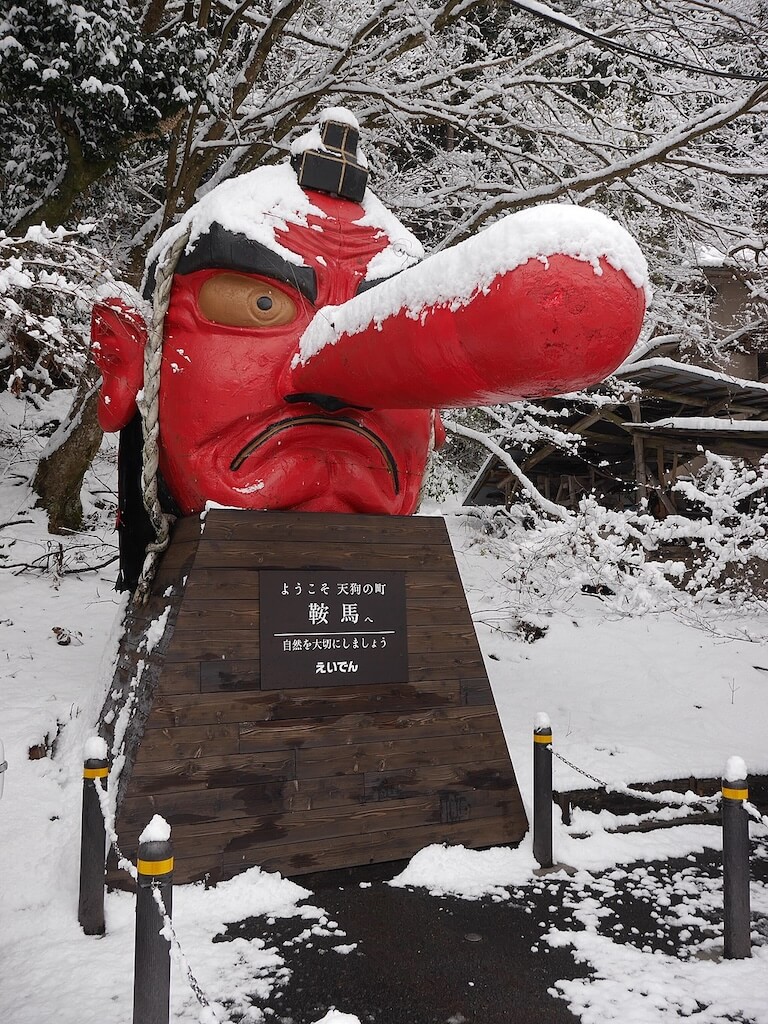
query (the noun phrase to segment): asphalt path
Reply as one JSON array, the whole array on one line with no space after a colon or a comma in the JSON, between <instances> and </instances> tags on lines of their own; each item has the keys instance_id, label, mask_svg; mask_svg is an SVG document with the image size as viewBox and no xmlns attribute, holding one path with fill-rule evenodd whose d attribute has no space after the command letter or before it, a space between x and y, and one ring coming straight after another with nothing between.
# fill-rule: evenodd
<instances>
[{"instance_id":1,"label":"asphalt path","mask_svg":"<svg viewBox=\"0 0 768 1024\"><path fill-rule=\"evenodd\" d=\"M574 879L549 875L508 890L508 899L467 900L430 895L425 889L397 889L386 883L405 867L405 862L298 877L296 881L313 892L307 902L325 909L329 922L308 935L312 922L295 918L281 919L251 918L230 927L225 938L261 938L283 956L290 973L286 984L261 1005L276 1024L315 1024L332 1008L357 1016L363 1024L567 1024L577 1021L565 1002L550 991L558 980L586 977L589 967L577 962L567 948L552 948L542 939L551 927L580 931L584 926L578 915L587 898L607 911L598 928L615 941L686 957L686 946L706 933L691 936L691 924L683 926L669 906L688 900L687 878L700 879L701 886L721 877L720 854L711 853L643 864ZM752 879L768 883L768 843L753 843ZM768 916L753 914L753 929L768 942ZM711 915L710 936L722 926L717 917Z\"/></svg>"},{"instance_id":2,"label":"asphalt path","mask_svg":"<svg viewBox=\"0 0 768 1024\"><path fill-rule=\"evenodd\" d=\"M426 890L393 888L385 883L405 867L405 862L371 869L357 869L300 877L295 880L314 892L309 902L321 906L338 925L338 934L295 942L308 923L294 919L278 920L270 926L262 919L251 919L229 929L232 936L261 937L285 957L292 976L278 999L269 999L279 1024L310 1024L322 1018L330 1007L357 1015L363 1024L572 1024L576 1019L562 1002L546 992L560 978L581 976L587 973L565 949L551 949L541 941L542 923L563 921L563 914L548 885L536 892L527 886L524 898L468 900L431 896ZM356 943L356 949L342 955L333 948Z\"/></svg>"}]
</instances>

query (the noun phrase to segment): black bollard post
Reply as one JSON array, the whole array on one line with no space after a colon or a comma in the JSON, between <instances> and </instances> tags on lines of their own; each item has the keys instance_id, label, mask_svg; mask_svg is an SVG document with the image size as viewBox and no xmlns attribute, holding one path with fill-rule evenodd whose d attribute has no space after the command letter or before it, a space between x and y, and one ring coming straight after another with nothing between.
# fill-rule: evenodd
<instances>
[{"instance_id":1,"label":"black bollard post","mask_svg":"<svg viewBox=\"0 0 768 1024\"><path fill-rule=\"evenodd\" d=\"M170 939L159 933L164 927L163 917L153 891L158 890L168 917L172 914L173 857L169 825L156 814L139 839L135 949L133 1024L168 1024L170 996Z\"/></svg>"},{"instance_id":2,"label":"black bollard post","mask_svg":"<svg viewBox=\"0 0 768 1024\"><path fill-rule=\"evenodd\" d=\"M724 955L726 959L751 958L750 893L749 836L748 816L743 802L748 798L748 786L746 766L741 758L733 757L728 760L722 786L723 874L724 918Z\"/></svg>"},{"instance_id":3,"label":"black bollard post","mask_svg":"<svg viewBox=\"0 0 768 1024\"><path fill-rule=\"evenodd\" d=\"M105 931L104 904L106 830L96 785L106 789L109 770L106 741L95 736L86 743L84 754L83 785L78 920L86 935L103 935Z\"/></svg>"},{"instance_id":4,"label":"black bollard post","mask_svg":"<svg viewBox=\"0 0 768 1024\"><path fill-rule=\"evenodd\" d=\"M533 827L533 854L540 867L547 868L553 866L552 827L552 732L549 717L542 712L536 715L533 737L533 786L534 816Z\"/></svg>"}]
</instances>

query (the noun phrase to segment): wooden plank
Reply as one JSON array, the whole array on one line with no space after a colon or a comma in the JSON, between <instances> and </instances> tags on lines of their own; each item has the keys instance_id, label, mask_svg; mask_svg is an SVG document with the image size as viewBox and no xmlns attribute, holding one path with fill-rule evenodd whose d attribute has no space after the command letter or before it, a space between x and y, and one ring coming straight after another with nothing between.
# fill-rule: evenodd
<instances>
[{"instance_id":1,"label":"wooden plank","mask_svg":"<svg viewBox=\"0 0 768 1024\"><path fill-rule=\"evenodd\" d=\"M212 789L130 796L122 802L119 817L120 833L133 832L142 828L156 813L162 815L174 830L174 846L177 842L175 831L178 826L215 821L224 822L234 818L241 819L279 812L285 813L283 794L284 787L290 784L277 780L252 785L222 789Z\"/></svg>"},{"instance_id":2,"label":"wooden plank","mask_svg":"<svg viewBox=\"0 0 768 1024\"><path fill-rule=\"evenodd\" d=\"M187 541L171 545L164 554L162 563L163 571L167 573L170 569L178 572L183 569L191 566L197 552L198 545L197 541ZM161 596L155 586L153 590L153 596Z\"/></svg>"},{"instance_id":3,"label":"wooden plank","mask_svg":"<svg viewBox=\"0 0 768 1024\"><path fill-rule=\"evenodd\" d=\"M219 600L223 598L231 601L244 600L259 602L259 576L257 568L201 568L195 565L195 571L191 574L186 586L185 600Z\"/></svg>"},{"instance_id":4,"label":"wooden plank","mask_svg":"<svg viewBox=\"0 0 768 1024\"><path fill-rule=\"evenodd\" d=\"M209 633L234 630L257 631L259 627L259 610L258 601L228 600L215 598L204 600L185 599L178 616L175 627L176 636L182 635L186 632L197 632L204 630Z\"/></svg>"},{"instance_id":5,"label":"wooden plank","mask_svg":"<svg viewBox=\"0 0 768 1024\"><path fill-rule=\"evenodd\" d=\"M259 659L259 632L233 629L223 629L215 633L201 630L195 631L186 631L174 636L174 643L169 651L167 660L169 664L192 661L204 662L218 660L244 660Z\"/></svg>"},{"instance_id":6,"label":"wooden plank","mask_svg":"<svg viewBox=\"0 0 768 1024\"><path fill-rule=\"evenodd\" d=\"M205 519L199 515L182 516L177 519L172 528L171 535L171 546L183 543L197 542L204 531L204 525ZM203 514L207 517L207 513Z\"/></svg>"},{"instance_id":7,"label":"wooden plank","mask_svg":"<svg viewBox=\"0 0 768 1024\"><path fill-rule=\"evenodd\" d=\"M215 515L215 511L207 514L201 544L207 544L212 541L271 543L275 541L287 541L300 544L340 541L353 544L377 542L443 543L447 532L444 521L434 517L407 517L307 513L302 514L238 512L234 510L223 516Z\"/></svg>"},{"instance_id":8,"label":"wooden plank","mask_svg":"<svg viewBox=\"0 0 768 1024\"><path fill-rule=\"evenodd\" d=\"M445 623L441 626L428 625L420 626L414 625L409 622L407 631L409 655L415 656L422 652L434 653L454 651L470 651L474 654L479 649L474 628L471 622L456 624Z\"/></svg>"},{"instance_id":9,"label":"wooden plank","mask_svg":"<svg viewBox=\"0 0 768 1024\"><path fill-rule=\"evenodd\" d=\"M140 829L157 813L164 817L175 831L177 826L214 822L225 822L278 814L302 813L323 808L335 808L360 805L365 799L364 777L354 777L297 781L273 780L254 784L161 793L130 796L122 804L120 814L121 831Z\"/></svg>"},{"instance_id":10,"label":"wooden plank","mask_svg":"<svg viewBox=\"0 0 768 1024\"><path fill-rule=\"evenodd\" d=\"M258 599L248 599L232 598L225 588L219 596L200 599L186 596L175 624L175 630L177 637L190 632L199 633L201 629L211 634L224 630L238 629L253 632L258 631L260 620ZM406 603L408 623L413 626L470 626L471 619L465 600L456 598L432 598L420 596L407 596Z\"/></svg>"},{"instance_id":11,"label":"wooden plank","mask_svg":"<svg viewBox=\"0 0 768 1024\"><path fill-rule=\"evenodd\" d=\"M136 765L148 762L189 758L194 759L224 754L239 754L239 740L237 726L227 724L146 730L136 755Z\"/></svg>"},{"instance_id":12,"label":"wooden plank","mask_svg":"<svg viewBox=\"0 0 768 1024\"><path fill-rule=\"evenodd\" d=\"M151 594L156 597L161 597L170 590L178 591L182 589L182 580L191 573L191 566L194 560L192 557L187 565L177 566L165 565L161 562L152 583Z\"/></svg>"},{"instance_id":13,"label":"wooden plank","mask_svg":"<svg viewBox=\"0 0 768 1024\"><path fill-rule=\"evenodd\" d=\"M454 563L449 570L435 569L426 569L422 570L414 568L406 573L406 594L409 601L415 598L435 599L446 598L462 603L466 606L466 602L459 575Z\"/></svg>"},{"instance_id":14,"label":"wooden plank","mask_svg":"<svg viewBox=\"0 0 768 1024\"><path fill-rule=\"evenodd\" d=\"M190 694L199 695L201 682L200 677L200 663L198 661L175 664L164 663L157 691L165 695L178 694Z\"/></svg>"},{"instance_id":15,"label":"wooden plank","mask_svg":"<svg viewBox=\"0 0 768 1024\"><path fill-rule=\"evenodd\" d=\"M427 680L446 679L457 679L477 677L485 672L484 664L478 646L474 653L468 652L439 652L433 653L415 652L409 656L409 679L411 683L419 683Z\"/></svg>"},{"instance_id":16,"label":"wooden plank","mask_svg":"<svg viewBox=\"0 0 768 1024\"><path fill-rule=\"evenodd\" d=\"M206 879L212 883L230 878L249 867L259 865L266 871L278 871L290 877L299 877L308 873L333 870L355 864L396 862L413 855L414 851L436 842L478 848L519 842L527 829L527 822L522 811L514 811L501 817L483 819L481 823L473 820L411 828L381 830L360 836L329 837L320 843L314 841L274 845L268 848L224 854L215 850L202 857L184 849L176 853L174 879L178 885ZM120 888L130 888L130 878L125 873L109 872L110 883ZM126 853L136 854L126 845Z\"/></svg>"},{"instance_id":17,"label":"wooden plank","mask_svg":"<svg viewBox=\"0 0 768 1024\"><path fill-rule=\"evenodd\" d=\"M408 588L406 578L406 602L408 623L413 626L436 625L471 625L472 620L466 601L463 596L450 598L438 598L422 596L412 596Z\"/></svg>"},{"instance_id":18,"label":"wooden plank","mask_svg":"<svg viewBox=\"0 0 768 1024\"><path fill-rule=\"evenodd\" d=\"M301 779L334 775L397 771L408 768L462 763L472 758L494 761L508 756L506 744L500 731L494 730L465 736L432 739L400 737L396 740L371 742L361 745L320 746L297 750L297 777Z\"/></svg>"},{"instance_id":19,"label":"wooden plank","mask_svg":"<svg viewBox=\"0 0 768 1024\"><path fill-rule=\"evenodd\" d=\"M442 708L396 714L382 712L377 714L351 714L334 718L306 719L294 721L264 721L252 724L240 724L240 753L248 753L288 746L300 748L302 757L309 749L320 747L336 747L344 745L360 749L369 742L380 743L422 740L428 742L447 737L459 737L493 728L497 722L495 709L459 706L452 708Z\"/></svg>"},{"instance_id":20,"label":"wooden plank","mask_svg":"<svg viewBox=\"0 0 768 1024\"><path fill-rule=\"evenodd\" d=\"M167 664L195 661L205 662L222 661L256 661L260 654L260 641L258 631L253 630L221 628L217 631L205 629L177 631L167 657ZM408 625L407 638L409 656L417 657L422 652L436 653L458 651L477 652L477 641L473 626L469 624L447 624L443 627Z\"/></svg>"},{"instance_id":21,"label":"wooden plank","mask_svg":"<svg viewBox=\"0 0 768 1024\"><path fill-rule=\"evenodd\" d=\"M461 703L466 705L481 706L495 706L491 687L487 677L482 676L469 679L461 679L460 683Z\"/></svg>"},{"instance_id":22,"label":"wooden plank","mask_svg":"<svg viewBox=\"0 0 768 1024\"><path fill-rule=\"evenodd\" d=\"M172 758L162 761L139 761L134 765L131 778L130 795L157 795L168 792L181 793L185 791L224 788L235 783L244 786L260 784L270 780L290 780L295 778L295 753L291 750L282 749L271 751L263 751L256 755L228 755L204 756L197 758Z\"/></svg>"},{"instance_id":23,"label":"wooden plank","mask_svg":"<svg viewBox=\"0 0 768 1024\"><path fill-rule=\"evenodd\" d=\"M441 800L438 796L406 798L386 805L376 801L357 805L341 818L334 807L308 810L293 814L280 813L223 822L214 820L191 824L179 824L174 830L174 846L181 851L186 845L196 853L223 850L225 859L231 854L246 851L266 852L271 845L311 842L318 843L340 835L361 836L396 828L413 828L440 824L450 826L472 820L478 828L484 819L498 817L508 813L517 797L516 792L508 795L479 791L465 795L462 802Z\"/></svg>"},{"instance_id":24,"label":"wooden plank","mask_svg":"<svg viewBox=\"0 0 768 1024\"><path fill-rule=\"evenodd\" d=\"M222 877L227 878L256 862L266 871L280 870L284 875L297 876L318 871L327 871L353 864L371 864L399 860L412 856L413 852L433 843L444 843L478 848L516 842L520 840L526 831L527 823L522 813L509 813L503 817L484 819L481 831L477 822L473 821L408 828L382 830L363 836L346 836L329 838L320 843L312 842L285 844L256 852L257 860L246 852L228 853L222 856L214 855L217 863L222 863ZM187 871L184 861L177 861L177 875Z\"/></svg>"},{"instance_id":25,"label":"wooden plank","mask_svg":"<svg viewBox=\"0 0 768 1024\"><path fill-rule=\"evenodd\" d=\"M459 683L452 681L436 681L414 687L408 684L382 684L358 690L352 687L329 688L320 693L313 688L278 691L240 691L235 693L167 691L164 684L162 693L155 698L151 717L147 724L148 729L184 725L219 724L227 722L333 718L361 712L374 713L385 708L390 712L403 713L420 709L459 705L465 703ZM173 669L185 669L187 665L173 666ZM190 668L200 668L196 663L191 663ZM165 683L167 672L162 676Z\"/></svg>"},{"instance_id":26,"label":"wooden plank","mask_svg":"<svg viewBox=\"0 0 768 1024\"><path fill-rule=\"evenodd\" d=\"M185 599L204 600L230 599L259 601L258 567L218 568L205 568L196 564L186 586ZM406 591L409 601L413 598L435 599L448 598L466 606L457 571L424 568L407 572Z\"/></svg>"},{"instance_id":27,"label":"wooden plank","mask_svg":"<svg viewBox=\"0 0 768 1024\"><path fill-rule=\"evenodd\" d=\"M416 652L409 656L409 678L402 683L420 684L429 681L442 681L476 677L484 672L484 665L478 648L473 652L446 652L430 653ZM200 664L202 692L233 692L260 688L260 664L258 658L247 660L211 660Z\"/></svg>"},{"instance_id":28,"label":"wooden plank","mask_svg":"<svg viewBox=\"0 0 768 1024\"><path fill-rule=\"evenodd\" d=\"M413 768L388 772L367 772L364 776L364 790L366 799L383 801L430 794L436 791L458 792L475 790L508 791L517 785L514 771L508 759L500 759L495 761L484 761L479 766L476 760L467 763Z\"/></svg>"},{"instance_id":29,"label":"wooden plank","mask_svg":"<svg viewBox=\"0 0 768 1024\"><path fill-rule=\"evenodd\" d=\"M333 542L318 544L275 542L268 544L243 541L212 541L199 547L195 561L195 568L239 568L246 566L260 568L320 570L353 568L360 571L369 570L380 571L418 568L450 569L455 565L452 551L419 543L409 544L384 544L380 543L352 544Z\"/></svg>"},{"instance_id":30,"label":"wooden plank","mask_svg":"<svg viewBox=\"0 0 768 1024\"><path fill-rule=\"evenodd\" d=\"M207 662L203 661L199 663L202 692L231 692L260 689L260 662L258 658L249 660L227 660L219 659Z\"/></svg>"}]
</instances>

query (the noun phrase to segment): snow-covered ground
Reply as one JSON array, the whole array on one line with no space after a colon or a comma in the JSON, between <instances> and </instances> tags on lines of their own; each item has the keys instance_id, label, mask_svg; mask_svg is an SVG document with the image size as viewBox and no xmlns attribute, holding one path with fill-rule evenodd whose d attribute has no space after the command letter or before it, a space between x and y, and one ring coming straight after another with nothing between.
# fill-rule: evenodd
<instances>
[{"instance_id":1,"label":"snow-covered ground","mask_svg":"<svg viewBox=\"0 0 768 1024\"><path fill-rule=\"evenodd\" d=\"M36 458L34 429L48 417L2 395L0 451L0 734L8 764L0 810L0 1016L12 1024L115 1024L131 1019L134 900L126 893L110 893L106 903L107 935L86 938L76 924L82 755L110 676L114 624L121 602L113 590L116 563L88 572L116 554L109 526L114 457L107 446L87 481L86 507L95 531L65 540L47 535L43 513L32 508L26 481ZM449 526L524 799L531 806L531 731L537 711L550 714L556 751L612 786L694 775L719 777L729 756L740 755L754 774L767 772L768 611L699 606L673 612L628 612L626 602L572 591L561 571L507 577L503 543L488 538L479 520L447 510ZM655 833L615 834L613 815L578 813L569 828L555 821L556 858L579 869L566 885L562 921L542 928L541 946L565 946L590 966L589 978L558 983L552 992L585 1021L664 1022L691 1018L707 1024L734 1019L768 1024L768 946L756 944L750 961L723 961L718 919L722 898L720 882L690 869L659 873L648 862L719 848L719 829L703 825L679 826ZM303 918L302 942L321 936L342 956L354 945L303 887L255 869L213 889L183 886L174 893L174 925L188 962L212 1005L202 1011L178 959L172 973L172 1019L179 1022L274 1019L275 998L288 973L285 950L260 940L211 941L229 923L251 915ZM516 899L546 884L536 877L529 841L516 850L471 851L438 847L420 852L396 883L472 898ZM661 925L675 926L683 947L666 951L640 934L621 944L621 912L611 898L622 884L653 898ZM590 783L563 763L555 762L556 789L582 788ZM356 1024L356 1006L329 1009L324 1024ZM753 884L753 911L768 915L767 887ZM752 830L758 854L766 829L756 823Z\"/></svg>"}]
</instances>

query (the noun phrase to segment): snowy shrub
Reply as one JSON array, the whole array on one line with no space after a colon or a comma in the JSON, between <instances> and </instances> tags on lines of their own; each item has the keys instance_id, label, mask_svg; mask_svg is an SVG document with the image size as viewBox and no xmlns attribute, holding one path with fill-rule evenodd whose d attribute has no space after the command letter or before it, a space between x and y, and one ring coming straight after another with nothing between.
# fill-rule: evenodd
<instances>
[{"instance_id":1,"label":"snowy shrub","mask_svg":"<svg viewBox=\"0 0 768 1024\"><path fill-rule=\"evenodd\" d=\"M758 467L707 453L706 464L696 478L676 485L696 507L690 517L678 515L659 520L643 509L621 511L606 508L593 497L583 497L577 510L555 518L528 496L508 509L474 509L467 513L481 526L475 541L491 548L507 565L504 574L516 611L543 611L567 606L580 591L607 599L619 614L632 614L689 608L702 600L740 604L765 597L768 568L768 455Z\"/></svg>"},{"instance_id":2,"label":"snowy shrub","mask_svg":"<svg viewBox=\"0 0 768 1024\"><path fill-rule=\"evenodd\" d=\"M0 147L6 161L0 172L5 185L0 217L11 224L17 214L22 214L34 196L49 193L65 155L69 164L68 175L96 178L115 161L115 153L132 141L152 133L163 120L184 109L205 88L206 41L203 33L181 21L166 35L142 33L129 0L86 0L78 5L55 0L28 0L22 5L12 5L0 19L0 95L9 98L0 118ZM10 102L11 97L24 96L23 105Z\"/></svg>"},{"instance_id":3,"label":"snowy shrub","mask_svg":"<svg viewBox=\"0 0 768 1024\"><path fill-rule=\"evenodd\" d=\"M43 227L30 229L23 238L7 238L0 235L0 386L18 396L48 395L54 389L71 387L76 384L87 358L90 311L99 288L110 279L108 259L85 243L90 229L84 226L75 231L50 231Z\"/></svg>"}]
</instances>

